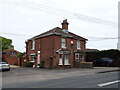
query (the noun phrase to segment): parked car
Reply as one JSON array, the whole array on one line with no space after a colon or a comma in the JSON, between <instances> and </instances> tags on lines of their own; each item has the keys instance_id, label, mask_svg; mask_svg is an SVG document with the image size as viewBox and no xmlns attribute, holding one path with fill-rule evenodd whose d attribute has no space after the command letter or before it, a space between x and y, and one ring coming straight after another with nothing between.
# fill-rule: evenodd
<instances>
[{"instance_id":1,"label":"parked car","mask_svg":"<svg viewBox=\"0 0 120 90\"><path fill-rule=\"evenodd\" d=\"M114 62L115 64L114 60L113 60L109 58L102 58L98 59L94 61L93 62L93 66L108 66L106 67L110 66L114 66Z\"/></svg>"},{"instance_id":2,"label":"parked car","mask_svg":"<svg viewBox=\"0 0 120 90\"><path fill-rule=\"evenodd\" d=\"M10 66L7 62L3 61L0 61L0 71L4 71L5 70L10 71Z\"/></svg>"}]
</instances>

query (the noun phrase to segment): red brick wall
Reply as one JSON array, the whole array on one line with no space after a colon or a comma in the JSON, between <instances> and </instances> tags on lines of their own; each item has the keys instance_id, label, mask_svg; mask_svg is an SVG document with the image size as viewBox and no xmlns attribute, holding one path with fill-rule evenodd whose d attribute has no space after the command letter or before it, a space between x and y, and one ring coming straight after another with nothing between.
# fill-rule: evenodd
<instances>
[{"instance_id":1,"label":"red brick wall","mask_svg":"<svg viewBox=\"0 0 120 90\"><path fill-rule=\"evenodd\" d=\"M37 54L37 51L41 51L41 60L44 60L45 62L45 67L51 67L49 65L50 61L49 63L50 57L54 56L53 55L53 36L48 36L43 38L37 39L35 41L35 49L33 50L31 50L32 45L31 47L32 43L32 41L29 41L28 44L29 47L26 47L29 49L25 49L28 51L26 51L28 56L27 57L29 58L29 62L31 60L30 55L30 54L34 53Z\"/></svg>"},{"instance_id":2,"label":"red brick wall","mask_svg":"<svg viewBox=\"0 0 120 90\"><path fill-rule=\"evenodd\" d=\"M59 56L56 52L57 50L61 48L61 36L58 36L53 35L49 36L38 39L35 40L35 50L31 50L32 41L30 41L27 43L29 47L26 47L27 49L26 48L27 52L26 50L27 54L27 61L28 59L30 60L29 56L30 58L30 54L32 53L36 53L37 55L37 51L41 51L41 60L44 60L45 62L45 67L50 68L50 57L53 57L53 60L52 67L56 67L57 65L58 63L59 65ZM68 49L73 53L77 48L77 40L71 38L67 38L66 40L67 42L66 44ZM72 54L70 54L69 59L71 61L69 61L71 65L71 67L74 67L74 61L75 63L74 59L74 55ZM85 48L85 41L82 41L80 42L81 48L84 52ZM74 43L74 47L71 47L71 41L75 42Z\"/></svg>"},{"instance_id":3,"label":"red brick wall","mask_svg":"<svg viewBox=\"0 0 120 90\"><path fill-rule=\"evenodd\" d=\"M54 53L53 66L54 68L58 63L59 65L59 56L56 52L57 50L61 48L61 37L59 36L54 36Z\"/></svg>"},{"instance_id":4,"label":"red brick wall","mask_svg":"<svg viewBox=\"0 0 120 90\"><path fill-rule=\"evenodd\" d=\"M18 60L17 54L18 54L20 53L12 48L9 49L5 50L4 55L3 53L2 58L8 62L9 64L13 64L18 65L19 58ZM14 51L15 54L13 54Z\"/></svg>"},{"instance_id":5,"label":"red brick wall","mask_svg":"<svg viewBox=\"0 0 120 90\"><path fill-rule=\"evenodd\" d=\"M61 36L54 36L55 39L54 40L55 44L54 42L54 54L55 58L53 60L53 67L57 64L59 64L59 56L56 52L57 50L61 48ZM77 40L71 38L67 38L66 41L66 45L69 50L73 53L77 48ZM74 62L75 64L74 58L75 60L74 54L70 54L69 57L69 61L70 59L69 63L71 64L71 67L74 67ZM85 41L80 41L80 43L82 51L86 50L85 49ZM71 41L73 41L74 45L74 47L71 47Z\"/></svg>"},{"instance_id":6,"label":"red brick wall","mask_svg":"<svg viewBox=\"0 0 120 90\"><path fill-rule=\"evenodd\" d=\"M50 57L53 57L53 44L54 46L53 40L53 36L49 36L47 37L41 38L41 43L42 41L41 46L42 44L41 49L41 60L42 58L45 62L45 67L48 67L49 69L50 65Z\"/></svg>"},{"instance_id":7,"label":"red brick wall","mask_svg":"<svg viewBox=\"0 0 120 90\"><path fill-rule=\"evenodd\" d=\"M9 57L5 55L4 54L4 58L9 64L13 64L18 65L18 61L19 59L15 56L9 56Z\"/></svg>"}]
</instances>

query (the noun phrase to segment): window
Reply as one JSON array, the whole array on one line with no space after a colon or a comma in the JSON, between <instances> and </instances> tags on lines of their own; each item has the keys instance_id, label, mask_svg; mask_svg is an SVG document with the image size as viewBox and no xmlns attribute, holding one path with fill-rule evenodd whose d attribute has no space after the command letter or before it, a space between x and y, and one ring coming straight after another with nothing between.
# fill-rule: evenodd
<instances>
[{"instance_id":1,"label":"window","mask_svg":"<svg viewBox=\"0 0 120 90\"><path fill-rule=\"evenodd\" d=\"M75 59L78 64L79 62L79 53L76 53L75 55Z\"/></svg>"},{"instance_id":2,"label":"window","mask_svg":"<svg viewBox=\"0 0 120 90\"><path fill-rule=\"evenodd\" d=\"M35 41L33 39L32 44L32 48L30 49L34 50L35 48Z\"/></svg>"},{"instance_id":3,"label":"window","mask_svg":"<svg viewBox=\"0 0 120 90\"><path fill-rule=\"evenodd\" d=\"M80 55L80 62L84 62L82 61L84 60L83 55Z\"/></svg>"},{"instance_id":4,"label":"window","mask_svg":"<svg viewBox=\"0 0 120 90\"><path fill-rule=\"evenodd\" d=\"M77 49L80 49L80 41L77 41Z\"/></svg>"},{"instance_id":5,"label":"window","mask_svg":"<svg viewBox=\"0 0 120 90\"><path fill-rule=\"evenodd\" d=\"M68 60L68 55L66 53L64 56L64 65L69 65Z\"/></svg>"},{"instance_id":6,"label":"window","mask_svg":"<svg viewBox=\"0 0 120 90\"><path fill-rule=\"evenodd\" d=\"M35 55L31 55L31 62L35 62Z\"/></svg>"},{"instance_id":7,"label":"window","mask_svg":"<svg viewBox=\"0 0 120 90\"><path fill-rule=\"evenodd\" d=\"M63 65L62 60L62 54L60 54L59 57L59 65Z\"/></svg>"},{"instance_id":8,"label":"window","mask_svg":"<svg viewBox=\"0 0 120 90\"><path fill-rule=\"evenodd\" d=\"M76 53L75 56L76 54L76 59L79 59L79 54Z\"/></svg>"},{"instance_id":9,"label":"window","mask_svg":"<svg viewBox=\"0 0 120 90\"><path fill-rule=\"evenodd\" d=\"M66 39L64 38L62 38L62 48L66 48Z\"/></svg>"}]
</instances>

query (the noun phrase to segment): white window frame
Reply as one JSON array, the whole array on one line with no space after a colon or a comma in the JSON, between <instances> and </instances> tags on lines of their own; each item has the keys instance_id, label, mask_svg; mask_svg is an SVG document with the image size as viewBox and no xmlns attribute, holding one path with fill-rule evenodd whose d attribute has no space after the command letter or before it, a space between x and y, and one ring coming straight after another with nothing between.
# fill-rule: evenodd
<instances>
[{"instance_id":1,"label":"white window frame","mask_svg":"<svg viewBox=\"0 0 120 90\"><path fill-rule=\"evenodd\" d=\"M75 53L75 59L80 59L79 58L79 53ZM78 55L78 58L77 57Z\"/></svg>"},{"instance_id":2,"label":"white window frame","mask_svg":"<svg viewBox=\"0 0 120 90\"><path fill-rule=\"evenodd\" d=\"M32 40L32 46L31 50L34 50L35 48L35 40Z\"/></svg>"},{"instance_id":3,"label":"white window frame","mask_svg":"<svg viewBox=\"0 0 120 90\"><path fill-rule=\"evenodd\" d=\"M35 62L35 55L31 55L31 61L29 62Z\"/></svg>"},{"instance_id":4,"label":"white window frame","mask_svg":"<svg viewBox=\"0 0 120 90\"><path fill-rule=\"evenodd\" d=\"M66 48L66 38L62 38L61 40L61 44L62 48Z\"/></svg>"},{"instance_id":5,"label":"white window frame","mask_svg":"<svg viewBox=\"0 0 120 90\"><path fill-rule=\"evenodd\" d=\"M79 59L80 58L80 62L83 62L84 58L83 55L80 55ZM81 56L82 56L82 57Z\"/></svg>"},{"instance_id":6,"label":"white window frame","mask_svg":"<svg viewBox=\"0 0 120 90\"><path fill-rule=\"evenodd\" d=\"M64 56L64 65L70 65L68 61L69 60L69 56L70 55L66 54Z\"/></svg>"},{"instance_id":7,"label":"white window frame","mask_svg":"<svg viewBox=\"0 0 120 90\"><path fill-rule=\"evenodd\" d=\"M80 49L80 40L77 40L77 49Z\"/></svg>"},{"instance_id":8,"label":"white window frame","mask_svg":"<svg viewBox=\"0 0 120 90\"><path fill-rule=\"evenodd\" d=\"M59 54L59 65L63 65L63 63L62 60L63 62L62 55L63 54Z\"/></svg>"}]
</instances>

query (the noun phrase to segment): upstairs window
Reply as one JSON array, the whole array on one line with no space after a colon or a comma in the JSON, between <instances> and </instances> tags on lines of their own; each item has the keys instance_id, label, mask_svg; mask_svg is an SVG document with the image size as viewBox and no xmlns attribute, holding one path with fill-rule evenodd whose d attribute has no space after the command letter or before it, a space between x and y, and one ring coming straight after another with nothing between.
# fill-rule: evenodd
<instances>
[{"instance_id":1,"label":"upstairs window","mask_svg":"<svg viewBox=\"0 0 120 90\"><path fill-rule=\"evenodd\" d=\"M66 39L64 38L62 38L61 42L62 40L62 48L66 48Z\"/></svg>"},{"instance_id":2,"label":"upstairs window","mask_svg":"<svg viewBox=\"0 0 120 90\"><path fill-rule=\"evenodd\" d=\"M31 49L34 50L35 48L35 40L32 41L32 45Z\"/></svg>"},{"instance_id":3,"label":"upstairs window","mask_svg":"<svg viewBox=\"0 0 120 90\"><path fill-rule=\"evenodd\" d=\"M80 49L80 41L78 39L77 44L77 49Z\"/></svg>"}]
</instances>

